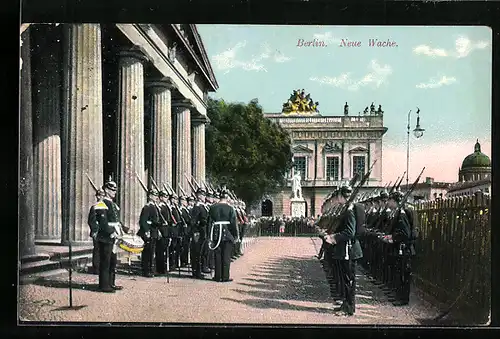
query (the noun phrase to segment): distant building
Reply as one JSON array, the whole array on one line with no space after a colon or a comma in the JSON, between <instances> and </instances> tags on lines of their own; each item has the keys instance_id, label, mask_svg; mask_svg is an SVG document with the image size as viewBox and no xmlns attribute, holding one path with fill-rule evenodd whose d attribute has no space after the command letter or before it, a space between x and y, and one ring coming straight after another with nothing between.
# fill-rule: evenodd
<instances>
[{"instance_id":1,"label":"distant building","mask_svg":"<svg viewBox=\"0 0 500 339\"><path fill-rule=\"evenodd\" d=\"M429 200L433 200L445 197L447 193L448 189L451 184L444 182L435 182L433 177L426 177L425 182L418 183L412 193L412 196L414 200L420 199L428 201ZM400 190L406 191L406 185L402 185Z\"/></svg>"},{"instance_id":2,"label":"distant building","mask_svg":"<svg viewBox=\"0 0 500 339\"><path fill-rule=\"evenodd\" d=\"M490 194L491 192L491 162L488 156L481 152L481 146L478 139L474 147L474 152L466 157L463 162L458 174L459 178L458 182L450 186L447 193L447 197L464 196L473 194L478 191L482 191L483 193Z\"/></svg>"},{"instance_id":3,"label":"distant building","mask_svg":"<svg viewBox=\"0 0 500 339\"><path fill-rule=\"evenodd\" d=\"M382 174L382 138L388 129L383 124L383 113L380 104L377 111L372 103L369 112L367 107L364 112L355 116L349 115L348 107L346 102L343 114L332 116L322 116L317 109L317 104L304 91L297 90L291 95L289 100L283 104L283 111L279 114L264 114L267 118L280 125L290 133L292 140L292 145L294 168L288 174L288 183L279 193L265 196L262 201L262 206L255 206L253 213L258 214L279 216L291 214L291 205L290 200L292 196L291 179L296 171L300 171L302 191L303 196L306 201L306 216L317 216L320 212L321 206L327 194L352 178L355 173L364 174L375 160L377 160L370 177L360 193L362 194L381 186Z\"/></svg>"}]
</instances>

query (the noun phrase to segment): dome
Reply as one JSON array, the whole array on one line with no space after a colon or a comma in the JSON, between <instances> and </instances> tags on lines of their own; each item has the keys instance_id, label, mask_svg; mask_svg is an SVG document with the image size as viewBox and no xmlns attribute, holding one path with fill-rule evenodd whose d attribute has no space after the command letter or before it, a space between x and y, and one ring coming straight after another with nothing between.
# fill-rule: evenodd
<instances>
[{"instance_id":1,"label":"dome","mask_svg":"<svg viewBox=\"0 0 500 339\"><path fill-rule=\"evenodd\" d=\"M481 151L481 147L478 141L477 141L474 148L474 153L471 154L466 157L463 161L461 169L464 170L464 169L473 168L490 168L491 166L491 162L489 157L483 153Z\"/></svg>"}]
</instances>

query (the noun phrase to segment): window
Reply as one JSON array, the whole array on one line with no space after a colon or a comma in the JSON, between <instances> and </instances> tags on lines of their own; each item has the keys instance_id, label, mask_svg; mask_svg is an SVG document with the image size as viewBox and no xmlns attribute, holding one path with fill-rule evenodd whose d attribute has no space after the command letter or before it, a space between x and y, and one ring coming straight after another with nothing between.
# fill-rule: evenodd
<instances>
[{"instance_id":1,"label":"window","mask_svg":"<svg viewBox=\"0 0 500 339\"><path fill-rule=\"evenodd\" d=\"M353 159L353 177L357 172L358 174L358 175L362 176L364 175L366 170L365 167L365 157L363 156L354 156Z\"/></svg>"},{"instance_id":2,"label":"window","mask_svg":"<svg viewBox=\"0 0 500 339\"><path fill-rule=\"evenodd\" d=\"M339 157L327 157L326 160L326 179L329 180L338 180L339 176Z\"/></svg>"},{"instance_id":3,"label":"window","mask_svg":"<svg viewBox=\"0 0 500 339\"><path fill-rule=\"evenodd\" d=\"M302 180L305 180L306 176L306 157L294 157L294 166L295 168L294 173L298 173L296 172L299 171L301 176Z\"/></svg>"}]
</instances>

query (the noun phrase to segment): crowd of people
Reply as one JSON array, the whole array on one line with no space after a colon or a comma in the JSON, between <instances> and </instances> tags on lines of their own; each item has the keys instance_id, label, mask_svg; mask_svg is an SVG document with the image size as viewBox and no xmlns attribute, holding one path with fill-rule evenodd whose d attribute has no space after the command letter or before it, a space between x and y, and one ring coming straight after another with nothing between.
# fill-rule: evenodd
<instances>
[{"instance_id":1,"label":"crowd of people","mask_svg":"<svg viewBox=\"0 0 500 339\"><path fill-rule=\"evenodd\" d=\"M117 193L117 184L111 179L100 188L96 188L96 202L90 209L88 222L90 227L90 236L94 239L93 272L99 275L99 288L101 292L113 293L123 287L116 285L116 275L117 253L121 247L131 251L140 250L142 275L149 278L165 275L181 267L187 267L190 263L193 279L205 279L204 274L215 272L213 280L220 282L230 282L230 262L243 255L241 245L247 229L256 223L249 220L245 211L245 204L226 188L212 189L198 187L193 195L178 195L172 190L152 188L147 189L147 201L142 210L138 221L139 229L136 235L143 241L135 241L130 229L120 223L119 208L114 200Z\"/></svg>"},{"instance_id":2,"label":"crowd of people","mask_svg":"<svg viewBox=\"0 0 500 339\"><path fill-rule=\"evenodd\" d=\"M266 236L273 236L294 235L294 236L307 234L311 234L311 235L316 233L315 224L318 218L310 217L292 217L283 215L282 217L263 217L259 218L259 227L261 231L261 235Z\"/></svg>"}]
</instances>

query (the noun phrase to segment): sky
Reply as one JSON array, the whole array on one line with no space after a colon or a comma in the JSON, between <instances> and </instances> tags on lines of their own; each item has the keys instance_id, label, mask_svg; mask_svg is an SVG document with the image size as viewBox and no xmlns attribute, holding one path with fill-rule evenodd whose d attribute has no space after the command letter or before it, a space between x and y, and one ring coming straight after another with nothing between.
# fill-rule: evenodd
<instances>
[{"instance_id":1,"label":"sky","mask_svg":"<svg viewBox=\"0 0 500 339\"><path fill-rule=\"evenodd\" d=\"M344 104L348 102L350 115L357 115L373 102L376 106L381 105L384 112L384 125L389 129L383 138L383 182L393 181L406 170L406 131L408 111L412 110L411 129L415 128L417 106L420 110L420 123L425 132L421 139L410 138L410 180L415 179L422 167L426 167L423 177L432 177L437 181L454 182L458 181L458 170L465 156L473 152L476 139L480 141L482 152L491 157L491 105L492 33L488 27L458 26L276 26L254 25L197 25L220 88L210 96L232 102L248 102L254 98L258 99L265 113L278 113L294 89L304 88L319 105L319 111L324 116L342 116ZM369 47L369 39L392 43L392 47ZM361 46L344 46L359 41ZM314 42L307 46L299 41Z\"/></svg>"}]
</instances>

